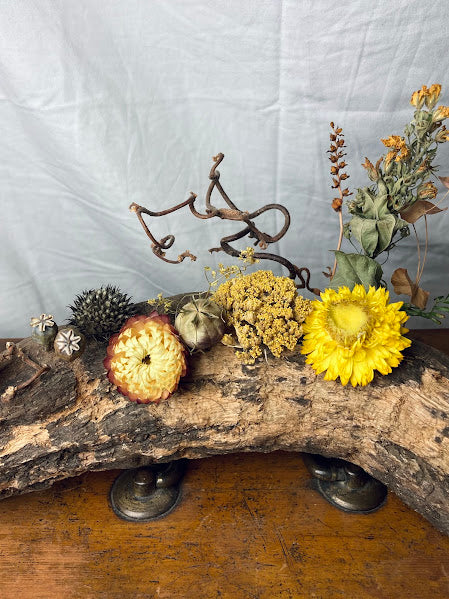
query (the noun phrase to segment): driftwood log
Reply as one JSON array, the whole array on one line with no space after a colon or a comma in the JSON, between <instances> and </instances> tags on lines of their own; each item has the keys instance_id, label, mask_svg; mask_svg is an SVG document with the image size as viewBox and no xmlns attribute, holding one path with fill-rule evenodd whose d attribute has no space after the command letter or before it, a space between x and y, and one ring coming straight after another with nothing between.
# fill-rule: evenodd
<instances>
[{"instance_id":1,"label":"driftwood log","mask_svg":"<svg viewBox=\"0 0 449 599\"><path fill-rule=\"evenodd\" d=\"M27 338L18 346L39 365L47 364L50 368L31 384L8 399L7 387L19 385L35 374L33 368L16 356L0 363L0 438L0 497L46 488L56 481L88 471L130 467L182 458L199 458L216 454L246 451L267 452L281 450L316 453L353 462L384 483L408 505L419 512L443 532L449 533L449 357L416 341L407 351L402 364L387 377L377 376L369 386L362 388L343 388L338 382L327 382L313 372L298 352L293 352L285 359L269 359L250 367L242 365L235 357L232 348L219 345L207 352L192 355L190 373L174 396L159 405L137 405L120 395L106 378L102 363L106 345L91 342L82 356L68 365Z\"/></svg>"}]
</instances>

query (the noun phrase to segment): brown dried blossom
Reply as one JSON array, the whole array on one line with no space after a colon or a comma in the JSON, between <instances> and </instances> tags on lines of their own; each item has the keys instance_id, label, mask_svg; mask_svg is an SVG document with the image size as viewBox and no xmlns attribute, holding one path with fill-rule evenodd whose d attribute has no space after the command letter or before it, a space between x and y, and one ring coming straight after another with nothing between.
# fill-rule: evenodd
<instances>
[{"instance_id":1,"label":"brown dried blossom","mask_svg":"<svg viewBox=\"0 0 449 599\"><path fill-rule=\"evenodd\" d=\"M327 152L330 154L329 159L332 164L330 171L333 183L332 188L337 189L340 197L333 199L332 208L337 212L341 212L344 197L351 195L348 188L342 189L341 182L349 178L347 173L342 172L347 165L343 158L346 154L343 150L345 146L344 141L344 136L340 127L336 127L332 121L330 124L332 131L330 138L331 143L330 148Z\"/></svg>"},{"instance_id":2,"label":"brown dried blossom","mask_svg":"<svg viewBox=\"0 0 449 599\"><path fill-rule=\"evenodd\" d=\"M342 207L344 198L351 195L348 188L342 188L341 182L349 178L349 175L342 170L348 165L343 158L347 154L342 150L345 148L344 137L341 127L336 127L332 121L330 124L332 131L330 135L330 148L327 152L332 165L330 171L333 183L331 187L338 191L339 197L333 198L332 205L332 209L338 213L340 230L337 251L340 250L344 230L342 216ZM324 271L323 274L328 278L332 279L336 271L337 263L335 258L333 269L328 268L328 272Z\"/></svg>"}]
</instances>

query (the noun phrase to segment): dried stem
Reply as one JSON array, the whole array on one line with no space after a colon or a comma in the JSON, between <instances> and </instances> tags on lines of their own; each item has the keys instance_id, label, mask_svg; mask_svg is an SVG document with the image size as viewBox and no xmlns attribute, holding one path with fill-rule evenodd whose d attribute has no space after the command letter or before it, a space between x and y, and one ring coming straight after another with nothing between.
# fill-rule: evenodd
<instances>
[{"instance_id":1,"label":"dried stem","mask_svg":"<svg viewBox=\"0 0 449 599\"><path fill-rule=\"evenodd\" d=\"M341 247L343 236L344 229L343 226L343 220L341 207L338 212L339 218L339 227L340 227L338 243L337 246L336 251L339 251ZM335 257L332 272L330 277L331 281L335 274L337 266L337 261Z\"/></svg>"},{"instance_id":2,"label":"dried stem","mask_svg":"<svg viewBox=\"0 0 449 599\"><path fill-rule=\"evenodd\" d=\"M224 158L224 154L220 153L213 158L213 165L209 175L210 183L206 193L204 214L197 211L195 205L196 195L192 191L188 199L168 209L159 212L151 211L135 203L130 205L130 210L136 213L140 223L151 242L153 254L168 263L174 264L182 262L187 256L196 261L196 257L188 250L178 256L177 260L172 260L165 257L165 250L171 248L175 240L174 235L168 235L159 240L153 236L143 218L143 214L153 217L165 216L187 206L195 217L205 220L215 217L225 220L240 221L244 223L245 227L237 233L224 237L220 241L220 248L210 248L210 252L222 251L237 258L241 252L230 244L246 236L255 240L254 244L265 251L269 244L279 241L286 233L290 225L290 216L288 210L280 204L268 204L253 212L241 211L232 201L224 190L220 182L220 173L217 168ZM321 293L318 289L310 287L310 270L305 267L298 267L282 256L270 253L254 252L254 258L271 260L277 262L288 269L290 278L299 280L298 288L305 288L316 294ZM259 230L252 220L270 210L277 210L284 216L284 222L280 231L273 236ZM219 209L212 204L211 197L215 188L229 207Z\"/></svg>"},{"instance_id":3,"label":"dried stem","mask_svg":"<svg viewBox=\"0 0 449 599\"><path fill-rule=\"evenodd\" d=\"M418 284L420 276L421 258L421 254L419 238L417 232L415 225L416 224L412 224L413 230L414 232L417 245L417 262L418 260L417 269L417 273L415 279L415 283Z\"/></svg>"},{"instance_id":4,"label":"dried stem","mask_svg":"<svg viewBox=\"0 0 449 599\"><path fill-rule=\"evenodd\" d=\"M443 197L436 203L431 205L426 212L423 213L425 224L425 240L424 253L423 258L421 263L420 250L420 245L416 229L413 223L413 227L417 242L418 264L417 269L417 273L415 281L416 285L419 285L420 280L421 280L427 257L429 236L428 233L428 228L427 213L430 213L434 207L438 207L441 203L441 202L445 200L449 193L448 190Z\"/></svg>"},{"instance_id":5,"label":"dried stem","mask_svg":"<svg viewBox=\"0 0 449 599\"><path fill-rule=\"evenodd\" d=\"M424 214L425 228L425 244L424 255L423 257L420 271L418 271L418 275L416 283L419 284L420 280L422 276L426 261L427 257L428 245L428 225L427 216L428 215Z\"/></svg>"}]
</instances>

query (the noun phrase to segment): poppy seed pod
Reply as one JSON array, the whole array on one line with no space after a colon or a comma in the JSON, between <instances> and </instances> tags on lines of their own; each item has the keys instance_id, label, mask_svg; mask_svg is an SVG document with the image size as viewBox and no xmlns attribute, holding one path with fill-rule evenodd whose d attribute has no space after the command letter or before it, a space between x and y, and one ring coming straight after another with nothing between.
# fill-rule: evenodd
<instances>
[{"instance_id":1,"label":"poppy seed pod","mask_svg":"<svg viewBox=\"0 0 449 599\"><path fill-rule=\"evenodd\" d=\"M222 308L217 304L211 300L206 298L193 299L183 306L180 310L175 320L175 327L185 344L192 349L206 349L217 343L223 337L225 330L225 323L222 317Z\"/></svg>"}]
</instances>

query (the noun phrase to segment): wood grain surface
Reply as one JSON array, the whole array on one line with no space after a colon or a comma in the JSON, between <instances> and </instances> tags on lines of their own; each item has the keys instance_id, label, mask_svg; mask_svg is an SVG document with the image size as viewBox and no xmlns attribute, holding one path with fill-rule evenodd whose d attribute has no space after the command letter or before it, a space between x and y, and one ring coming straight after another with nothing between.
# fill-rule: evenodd
<instances>
[{"instance_id":1,"label":"wood grain surface","mask_svg":"<svg viewBox=\"0 0 449 599\"><path fill-rule=\"evenodd\" d=\"M49 490L6 499L0 502L0 599L100 598L109 599L177 598L188 599L348 598L435 599L449 597L449 540L391 493L385 506L376 513L362 516L343 513L326 503L312 488L313 484L298 454L277 452L270 454L238 454L191 461L182 488L182 501L168 517L151 523L137 524L120 521L108 506L108 490L118 471L91 473L57 483ZM418 332L414 336L449 353L448 331Z\"/></svg>"}]
</instances>

